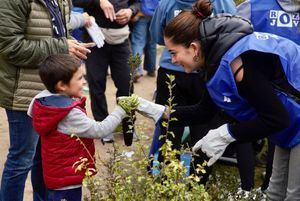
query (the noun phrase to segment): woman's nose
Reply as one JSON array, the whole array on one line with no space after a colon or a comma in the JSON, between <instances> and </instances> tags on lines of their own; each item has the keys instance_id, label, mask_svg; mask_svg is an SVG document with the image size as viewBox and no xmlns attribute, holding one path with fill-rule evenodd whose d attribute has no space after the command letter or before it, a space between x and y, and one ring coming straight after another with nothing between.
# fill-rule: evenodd
<instances>
[{"instance_id":1,"label":"woman's nose","mask_svg":"<svg viewBox=\"0 0 300 201\"><path fill-rule=\"evenodd\" d=\"M173 56L172 57L172 63L176 64L177 62L176 58Z\"/></svg>"}]
</instances>

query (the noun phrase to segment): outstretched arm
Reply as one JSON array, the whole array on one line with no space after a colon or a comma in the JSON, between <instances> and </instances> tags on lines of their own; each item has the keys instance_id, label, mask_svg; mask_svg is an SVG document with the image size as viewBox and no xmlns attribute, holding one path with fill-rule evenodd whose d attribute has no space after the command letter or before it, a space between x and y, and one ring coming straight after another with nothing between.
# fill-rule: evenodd
<instances>
[{"instance_id":1,"label":"outstretched arm","mask_svg":"<svg viewBox=\"0 0 300 201\"><path fill-rule=\"evenodd\" d=\"M126 114L124 110L121 107L117 106L102 122L98 122L92 119L91 119L79 109L75 108L71 110L69 114L59 123L58 127L58 131L70 135L74 134L79 137L90 138L102 138L106 136L107 135L111 134L120 123L125 116Z\"/></svg>"}]
</instances>

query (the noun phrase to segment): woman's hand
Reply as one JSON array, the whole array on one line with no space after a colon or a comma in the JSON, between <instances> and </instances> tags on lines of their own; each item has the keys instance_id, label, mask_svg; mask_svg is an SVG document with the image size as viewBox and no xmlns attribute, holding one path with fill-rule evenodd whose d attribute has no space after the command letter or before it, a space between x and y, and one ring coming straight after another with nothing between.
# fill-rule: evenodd
<instances>
[{"instance_id":1,"label":"woman's hand","mask_svg":"<svg viewBox=\"0 0 300 201\"><path fill-rule=\"evenodd\" d=\"M193 152L197 152L200 148L203 153L204 153L210 158L207 164L209 166L213 165L222 155L224 152L226 148L231 142L235 141L235 137L234 139L229 132L227 123L223 125L216 129L212 129L200 140L192 147Z\"/></svg>"},{"instance_id":2,"label":"woman's hand","mask_svg":"<svg viewBox=\"0 0 300 201\"><path fill-rule=\"evenodd\" d=\"M161 118L163 117L164 118L166 107L152 102L137 96L138 95L131 95L133 96L128 96L118 97L118 103L127 113L127 106L130 105L140 113L145 116L151 118L156 122ZM136 101L138 101L138 105L136 107ZM123 105L125 105L125 109Z\"/></svg>"}]
</instances>

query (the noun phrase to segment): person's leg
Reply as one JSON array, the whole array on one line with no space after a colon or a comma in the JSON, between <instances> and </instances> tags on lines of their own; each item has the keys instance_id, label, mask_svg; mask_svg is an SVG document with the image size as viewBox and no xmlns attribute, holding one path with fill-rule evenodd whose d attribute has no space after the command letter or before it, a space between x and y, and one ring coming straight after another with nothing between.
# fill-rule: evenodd
<instances>
[{"instance_id":1,"label":"person's leg","mask_svg":"<svg viewBox=\"0 0 300 201\"><path fill-rule=\"evenodd\" d=\"M111 71L111 76L114 83L117 89L116 96L116 97L123 96L127 96L131 93L129 93L130 71L128 63L129 56L130 54L130 49L129 42L127 39L125 42L119 45L116 45L112 46L110 67ZM132 125L132 123L130 122L128 117L122 120L122 128L124 136L125 144L129 146L131 144L133 137L134 130L131 129ZM133 91L133 87L132 85L131 94ZM132 132L129 131L132 130Z\"/></svg>"},{"instance_id":2,"label":"person's leg","mask_svg":"<svg viewBox=\"0 0 300 201\"><path fill-rule=\"evenodd\" d=\"M110 65L111 75L113 81L117 89L116 96L116 97L123 96L127 96L130 94L129 93L130 71L128 63L129 56L130 54L130 49L129 42L127 39L125 42L119 45L116 45L112 46L112 49L110 57L111 57L111 61L109 65Z\"/></svg>"},{"instance_id":3,"label":"person's leg","mask_svg":"<svg viewBox=\"0 0 300 201\"><path fill-rule=\"evenodd\" d=\"M139 54L142 58L142 56L144 53L144 48L146 44L147 36L147 17L143 16L141 16L138 21L133 24L133 28L131 32L131 43L132 51L133 55ZM137 74L142 75L143 75L143 70L141 66L142 65L140 65L137 70Z\"/></svg>"},{"instance_id":4,"label":"person's leg","mask_svg":"<svg viewBox=\"0 0 300 201\"><path fill-rule=\"evenodd\" d=\"M88 56L87 61L86 59L87 81L89 86L89 90L91 101L91 109L95 120L97 121L101 121L106 118L107 114L108 115L106 98L105 94L106 86L106 80L109 60L109 56L108 54L110 50L110 45L106 44L101 48L93 48L91 53Z\"/></svg>"},{"instance_id":5,"label":"person's leg","mask_svg":"<svg viewBox=\"0 0 300 201\"><path fill-rule=\"evenodd\" d=\"M92 48L92 52L88 56L86 63L86 76L89 88L89 92L91 101L91 108L93 116L96 121L101 121L108 116L107 103L105 94L107 77L108 66L110 57L110 53L111 45L105 43L102 48ZM101 139L103 143L106 142L113 142L114 140L113 134L111 134Z\"/></svg>"},{"instance_id":6,"label":"person's leg","mask_svg":"<svg viewBox=\"0 0 300 201\"><path fill-rule=\"evenodd\" d=\"M290 154L290 150L284 149L277 146L276 145L275 150L273 164L272 176L271 176L268 189L267 190L267 194L268 200L273 201L282 201L285 199L287 190L288 176L288 170Z\"/></svg>"},{"instance_id":7,"label":"person's leg","mask_svg":"<svg viewBox=\"0 0 300 201\"><path fill-rule=\"evenodd\" d=\"M156 45L155 41L151 38L151 34L149 29L151 22L152 17L148 17L147 20L147 41L144 50L144 68L149 76L155 76L156 58Z\"/></svg>"},{"instance_id":8,"label":"person's leg","mask_svg":"<svg viewBox=\"0 0 300 201\"><path fill-rule=\"evenodd\" d=\"M80 186L79 188L64 190L49 190L49 201L81 201L82 193L82 189Z\"/></svg>"},{"instance_id":9,"label":"person's leg","mask_svg":"<svg viewBox=\"0 0 300 201\"><path fill-rule=\"evenodd\" d=\"M205 90L205 85L199 74L185 74L185 76L181 81L180 85L182 89L180 90L184 92L184 96L188 97L186 101L188 105L192 105L198 103L201 99ZM190 145L191 147L206 135L210 129L213 129L218 127L224 123L219 120L221 118L213 118L213 119L209 121L205 124L199 125L193 125L189 126L190 130L190 138L191 140ZM208 161L209 158L203 153L200 151L197 152L198 156L194 156L194 162L191 169L191 173L194 173L196 168L198 164L202 165L205 160ZM208 180L208 178L212 170L212 167L204 166L206 173L199 172L201 173L197 174L202 177L201 178L200 183L205 184Z\"/></svg>"},{"instance_id":10,"label":"person's leg","mask_svg":"<svg viewBox=\"0 0 300 201\"><path fill-rule=\"evenodd\" d=\"M33 159L38 139L38 135L34 131L32 127L32 122L31 118L27 114L27 112L19 111L6 110L9 125L10 145L9 150L2 175L1 186L1 201L22 201L23 199L25 183L28 173L31 168L33 163Z\"/></svg>"},{"instance_id":11,"label":"person's leg","mask_svg":"<svg viewBox=\"0 0 300 201\"><path fill-rule=\"evenodd\" d=\"M207 167L209 166L202 167L205 169L205 173L201 172L200 172L197 174L195 170L197 169L197 164L201 165L205 162L203 161L208 161L208 157L203 153L199 152L197 152L197 156L193 156L194 160L192 166L191 164L191 169L190 173L192 174L196 174L201 177L200 183L205 185L207 183L209 176L210 175L212 171L212 167ZM201 139L206 135L208 130L206 126L204 125L192 125L194 126L190 126L191 147L197 142Z\"/></svg>"},{"instance_id":12,"label":"person's leg","mask_svg":"<svg viewBox=\"0 0 300 201\"><path fill-rule=\"evenodd\" d=\"M167 87L166 81L168 81L167 74L173 74L175 77L175 86L172 90L173 95L174 97L173 104L183 105L187 105L183 102L182 94L179 90L179 85L177 85L177 84L181 78L180 77L183 73L166 69L165 69L161 67L158 69L157 79L156 98L155 102L162 105L166 105L169 97L168 85ZM169 127L169 131L171 131L174 133L174 137L169 135L168 138L172 143L172 148L175 149L179 150L181 147L181 141L184 129L184 127ZM165 138L161 138L160 141L160 145L161 145L165 142ZM161 135L165 135L166 133L165 129L163 127L162 130ZM159 161L163 161L163 157L159 153Z\"/></svg>"},{"instance_id":13,"label":"person's leg","mask_svg":"<svg viewBox=\"0 0 300 201\"><path fill-rule=\"evenodd\" d=\"M39 140L37 145L35 155L33 161L33 165L31 171L31 179L33 191L33 200L36 201L47 201L48 199L48 191L45 185L43 175L42 161L41 154L41 144L40 140Z\"/></svg>"},{"instance_id":14,"label":"person's leg","mask_svg":"<svg viewBox=\"0 0 300 201\"><path fill-rule=\"evenodd\" d=\"M254 183L255 163L255 158L254 151L252 145L252 143L237 143L236 145L237 159L237 164L240 176L241 182L241 186L242 190L249 191L254 187Z\"/></svg>"},{"instance_id":15,"label":"person's leg","mask_svg":"<svg viewBox=\"0 0 300 201\"><path fill-rule=\"evenodd\" d=\"M266 191L269 185L269 183L272 173L273 158L274 158L275 145L271 142L269 138L267 139L268 143L267 157L266 172L261 188L261 189L263 192Z\"/></svg>"},{"instance_id":16,"label":"person's leg","mask_svg":"<svg viewBox=\"0 0 300 201\"><path fill-rule=\"evenodd\" d=\"M299 171L300 163L300 144L299 144L292 148L291 148L289 161L288 178L287 194L286 195L285 201L289 201L300 200L300 175Z\"/></svg>"}]
</instances>

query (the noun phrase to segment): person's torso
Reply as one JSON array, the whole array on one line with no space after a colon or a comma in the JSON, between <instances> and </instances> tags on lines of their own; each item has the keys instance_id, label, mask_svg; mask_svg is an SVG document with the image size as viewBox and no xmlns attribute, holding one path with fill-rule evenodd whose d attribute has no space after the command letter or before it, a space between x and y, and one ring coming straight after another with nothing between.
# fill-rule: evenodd
<instances>
[{"instance_id":1,"label":"person's torso","mask_svg":"<svg viewBox=\"0 0 300 201\"><path fill-rule=\"evenodd\" d=\"M69 186L81 184L84 177L85 170L75 172L74 164L82 158L87 158L89 163L88 168L95 168L94 159L94 153L95 151L93 139L73 137L64 133L58 131L57 128L58 123L68 115L69 111L76 107L85 113L84 104L85 106L85 97L78 102L62 96L50 96L48 97L36 99L32 111L33 125L40 137L41 141L41 146L43 170L44 177L46 186L50 189L57 189Z\"/></svg>"},{"instance_id":2,"label":"person's torso","mask_svg":"<svg viewBox=\"0 0 300 201\"><path fill-rule=\"evenodd\" d=\"M26 111L30 102L35 95L44 89L44 85L42 83L38 74L38 70L37 66L28 67L24 68L11 64L4 56L0 54L0 63L1 67L0 80L2 80L0 92L2 97L0 99L0 105L5 108L10 109L17 110ZM29 7L27 15L28 15L26 27L24 35L27 40L41 40L53 37L53 30L51 17L46 5L43 0L29 0ZM58 0L59 6L65 22L69 22L69 15L70 9L69 5L68 0ZM28 57L30 57L31 52L28 51ZM68 29L68 24L65 28ZM29 42L28 45L32 45ZM67 34L68 37L68 31Z\"/></svg>"},{"instance_id":3,"label":"person's torso","mask_svg":"<svg viewBox=\"0 0 300 201\"><path fill-rule=\"evenodd\" d=\"M293 41L299 45L300 43L300 12L290 13L284 11L277 2L276 0L251 0L251 21L254 27L255 31L272 33L289 39Z\"/></svg>"},{"instance_id":4,"label":"person's torso","mask_svg":"<svg viewBox=\"0 0 300 201\"><path fill-rule=\"evenodd\" d=\"M300 47L296 45L292 42L283 38L270 34L255 32L254 33L244 37L236 43L225 53L215 74L207 83L207 88L214 102L231 116L240 121L249 121L257 116L255 109L242 97L239 94L231 69L230 64L236 57L249 50L254 50L260 52L271 53L279 56L283 70L290 85L297 90L300 91L300 69L297 67L300 61ZM276 144L283 147L292 147L300 142L300 104L284 92L276 89L275 90L277 95L281 100L288 112L291 120L290 126L281 132L273 134L271 137L272 141Z\"/></svg>"},{"instance_id":5,"label":"person's torso","mask_svg":"<svg viewBox=\"0 0 300 201\"><path fill-rule=\"evenodd\" d=\"M106 18L103 11L100 7L101 6L94 6L92 7L87 9L86 7L85 11L90 15L94 17L96 21L97 24L102 28L113 28L115 29L124 27L125 25L118 24L116 21L111 22L110 19ZM129 8L129 0L109 0L109 2L113 5L115 13L117 13L120 9L124 9Z\"/></svg>"},{"instance_id":6,"label":"person's torso","mask_svg":"<svg viewBox=\"0 0 300 201\"><path fill-rule=\"evenodd\" d=\"M141 10L141 11L144 15L149 16L153 16L155 10L158 5L159 1L160 0L141 0L141 6L140 4Z\"/></svg>"}]
</instances>

